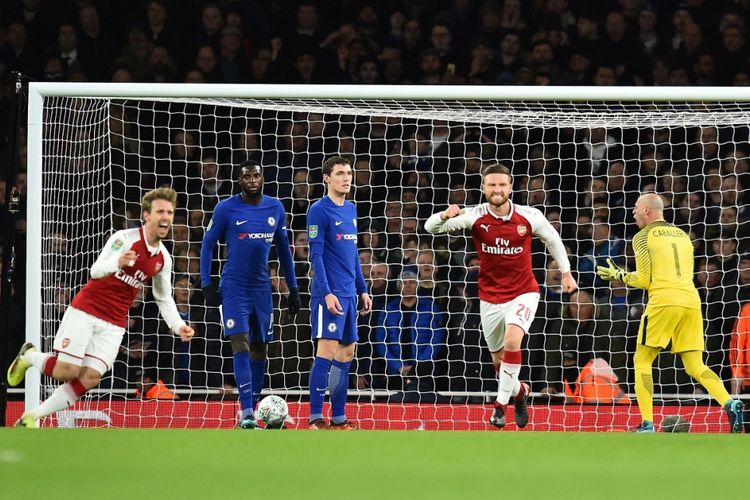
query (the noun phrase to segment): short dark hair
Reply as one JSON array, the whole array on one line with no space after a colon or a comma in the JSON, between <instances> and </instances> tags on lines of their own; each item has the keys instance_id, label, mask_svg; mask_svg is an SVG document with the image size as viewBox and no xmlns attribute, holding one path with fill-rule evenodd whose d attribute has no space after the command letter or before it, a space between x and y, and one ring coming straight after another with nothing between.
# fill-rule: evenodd
<instances>
[{"instance_id":1,"label":"short dark hair","mask_svg":"<svg viewBox=\"0 0 750 500\"><path fill-rule=\"evenodd\" d=\"M343 165L347 165L352 166L349 160L341 156L334 156L327 159L323 164L322 170L322 174L330 176L333 170L334 166L339 164Z\"/></svg>"},{"instance_id":2,"label":"short dark hair","mask_svg":"<svg viewBox=\"0 0 750 500\"><path fill-rule=\"evenodd\" d=\"M511 169L502 164L498 163L494 163L485 167L482 172L482 178L483 178L490 174L504 174L508 176L512 179Z\"/></svg>"},{"instance_id":3,"label":"short dark hair","mask_svg":"<svg viewBox=\"0 0 750 500\"><path fill-rule=\"evenodd\" d=\"M246 169L250 170L254 167L257 167L262 173L262 165L257 161L253 159L249 159L244 161L238 166L238 176L239 176L243 175L241 173L243 168L248 168Z\"/></svg>"}]
</instances>

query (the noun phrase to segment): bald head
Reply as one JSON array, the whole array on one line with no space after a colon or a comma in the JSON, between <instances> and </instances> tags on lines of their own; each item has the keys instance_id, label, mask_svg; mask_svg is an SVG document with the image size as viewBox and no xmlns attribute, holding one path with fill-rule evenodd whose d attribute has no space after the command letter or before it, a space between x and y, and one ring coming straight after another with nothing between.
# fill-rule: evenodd
<instances>
[{"instance_id":1,"label":"bald head","mask_svg":"<svg viewBox=\"0 0 750 500\"><path fill-rule=\"evenodd\" d=\"M642 202L643 205L649 208L654 211L663 212L664 208L664 204L661 197L655 193L646 193L640 197L638 201Z\"/></svg>"},{"instance_id":2,"label":"bald head","mask_svg":"<svg viewBox=\"0 0 750 500\"><path fill-rule=\"evenodd\" d=\"M639 197L633 210L633 216L639 228L643 228L655 220L663 220L664 203L661 197L655 193L646 193Z\"/></svg>"}]
</instances>

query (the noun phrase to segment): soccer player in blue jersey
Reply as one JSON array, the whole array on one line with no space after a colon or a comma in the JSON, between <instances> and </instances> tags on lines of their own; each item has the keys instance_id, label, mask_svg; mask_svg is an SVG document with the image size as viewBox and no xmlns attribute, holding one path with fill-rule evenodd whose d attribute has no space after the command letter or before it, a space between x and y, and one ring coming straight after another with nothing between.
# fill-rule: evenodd
<instances>
[{"instance_id":1,"label":"soccer player in blue jersey","mask_svg":"<svg viewBox=\"0 0 750 500\"><path fill-rule=\"evenodd\" d=\"M314 430L324 429L355 430L355 425L347 420L345 409L348 392L349 370L358 339L357 328L357 296L361 298L363 316L370 313L372 302L367 290L358 254L356 209L353 203L345 199L352 186L352 169L349 161L342 157L336 156L326 160L323 165L323 179L327 186L327 195L310 206L307 216L310 256L313 272L311 287L311 318L313 338L317 340L316 353L310 375L310 414L309 429ZM330 391L331 411L330 428L323 417L322 408L327 387Z\"/></svg>"},{"instance_id":2,"label":"soccer player in blue jersey","mask_svg":"<svg viewBox=\"0 0 750 500\"><path fill-rule=\"evenodd\" d=\"M263 173L260 165L251 160L240 164L238 181L242 192L218 203L205 233L200 256L201 282L206 303L210 306L222 305L222 318L225 336L230 339L233 354L234 372L242 411L239 427L245 429L258 427L254 412L256 400L262 391L266 368L267 344L273 337L273 316L272 291L268 269L270 248L274 242L289 289L288 310L293 316L300 309L301 304L287 232L285 211L279 199L263 195ZM211 281L211 267L214 248L221 237L227 244L227 259L223 267L219 289Z\"/></svg>"}]
</instances>

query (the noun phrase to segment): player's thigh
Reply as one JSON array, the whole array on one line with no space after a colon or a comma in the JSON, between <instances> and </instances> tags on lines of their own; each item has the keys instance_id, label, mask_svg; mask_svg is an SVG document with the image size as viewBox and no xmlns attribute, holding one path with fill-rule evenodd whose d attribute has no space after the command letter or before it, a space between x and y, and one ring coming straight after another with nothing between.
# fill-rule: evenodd
<instances>
[{"instance_id":1,"label":"player's thigh","mask_svg":"<svg viewBox=\"0 0 750 500\"><path fill-rule=\"evenodd\" d=\"M229 336L241 333L250 333L250 324L249 320L251 307L249 295L240 293L230 295L225 293L222 297L222 303L220 307L220 311L222 320L224 335Z\"/></svg>"},{"instance_id":2,"label":"player's thigh","mask_svg":"<svg viewBox=\"0 0 750 500\"><path fill-rule=\"evenodd\" d=\"M637 339L638 345L643 345L663 349L667 347L672 339L672 335L676 327L679 320L679 316L670 311L671 307L665 307L651 308L647 307L640 321Z\"/></svg>"},{"instance_id":3,"label":"player's thigh","mask_svg":"<svg viewBox=\"0 0 750 500\"><path fill-rule=\"evenodd\" d=\"M250 342L258 342L267 343L273 341L273 306L271 293L267 294L258 294L253 296L250 303L249 326L249 334Z\"/></svg>"},{"instance_id":4,"label":"player's thigh","mask_svg":"<svg viewBox=\"0 0 750 500\"><path fill-rule=\"evenodd\" d=\"M313 297L311 300L311 315L312 337L315 339L325 339L342 341L342 336L346 327L347 313L346 315L347 307L344 303L346 301L338 298L346 314L340 315L335 315L329 311L323 298Z\"/></svg>"},{"instance_id":5,"label":"player's thigh","mask_svg":"<svg viewBox=\"0 0 750 500\"><path fill-rule=\"evenodd\" d=\"M484 337L490 352L499 352L503 347L505 338L506 324L505 320L506 304L495 304L483 301L480 301L480 316L482 327Z\"/></svg>"},{"instance_id":6,"label":"player's thigh","mask_svg":"<svg viewBox=\"0 0 750 500\"><path fill-rule=\"evenodd\" d=\"M539 293L526 293L520 295L511 301L507 303L505 318L506 330L512 325L519 327L524 333L528 333L530 327L535 317L540 297Z\"/></svg>"},{"instance_id":7,"label":"player's thigh","mask_svg":"<svg viewBox=\"0 0 750 500\"><path fill-rule=\"evenodd\" d=\"M90 368L103 375L111 369L116 358L125 332L125 329L99 319L95 323L94 331L86 350L82 366Z\"/></svg>"},{"instance_id":8,"label":"player's thigh","mask_svg":"<svg viewBox=\"0 0 750 500\"><path fill-rule=\"evenodd\" d=\"M480 300L480 315L484 336L490 351L495 352L503 348L505 341L505 336L509 326L514 325L521 329L524 334L528 332L530 326L534 319L539 301L539 293L525 293L510 301L502 304L494 304Z\"/></svg>"},{"instance_id":9,"label":"player's thigh","mask_svg":"<svg viewBox=\"0 0 750 500\"><path fill-rule=\"evenodd\" d=\"M343 343L354 343L358 342L357 317L357 297L351 297L349 298L344 298L340 301L343 309L345 318L341 341Z\"/></svg>"},{"instance_id":10,"label":"player's thigh","mask_svg":"<svg viewBox=\"0 0 750 500\"><path fill-rule=\"evenodd\" d=\"M83 363L87 348L90 342L95 329L95 317L72 307L68 307L64 314L54 340L53 348L58 354L58 360L67 363L79 366Z\"/></svg>"},{"instance_id":11,"label":"player's thigh","mask_svg":"<svg viewBox=\"0 0 750 500\"><path fill-rule=\"evenodd\" d=\"M697 309L680 308L681 311L675 311L675 314L679 313L679 319L673 334L672 343L672 353L681 353L689 351L698 351L702 352L704 349L704 340L703 319L701 311Z\"/></svg>"}]
</instances>

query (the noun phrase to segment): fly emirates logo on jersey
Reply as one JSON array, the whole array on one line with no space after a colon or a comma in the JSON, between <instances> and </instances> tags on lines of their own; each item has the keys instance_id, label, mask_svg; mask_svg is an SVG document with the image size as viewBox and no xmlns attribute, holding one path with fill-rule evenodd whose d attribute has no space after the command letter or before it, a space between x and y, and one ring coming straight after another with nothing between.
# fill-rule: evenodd
<instances>
[{"instance_id":1,"label":"fly emirates logo on jersey","mask_svg":"<svg viewBox=\"0 0 750 500\"><path fill-rule=\"evenodd\" d=\"M495 238L494 247L493 245L482 242L481 246L483 253L498 255L516 255L523 252L523 246L510 246L510 240L503 238Z\"/></svg>"},{"instance_id":2,"label":"fly emirates logo on jersey","mask_svg":"<svg viewBox=\"0 0 750 500\"><path fill-rule=\"evenodd\" d=\"M120 280L132 287L138 289L142 288L144 284L148 279L148 276L140 270L135 270L133 275L126 274L122 269L115 273L115 277Z\"/></svg>"}]
</instances>

